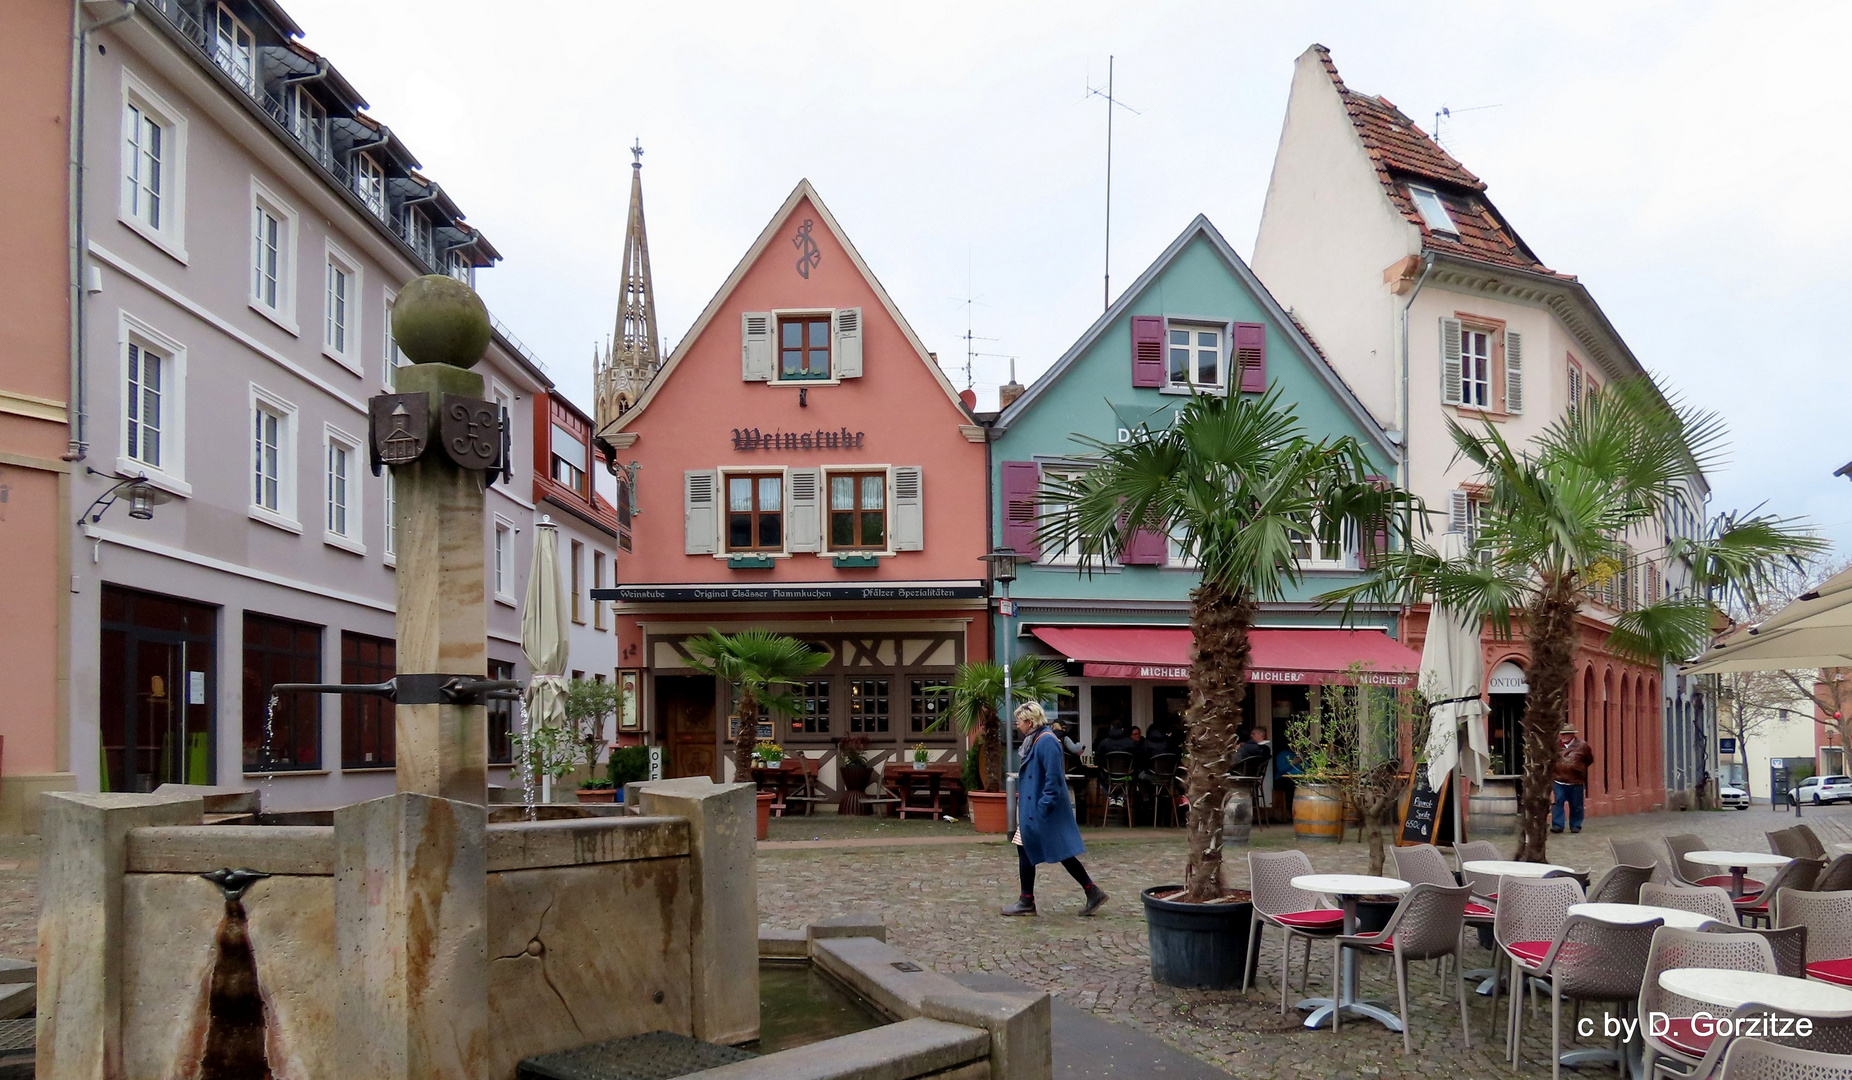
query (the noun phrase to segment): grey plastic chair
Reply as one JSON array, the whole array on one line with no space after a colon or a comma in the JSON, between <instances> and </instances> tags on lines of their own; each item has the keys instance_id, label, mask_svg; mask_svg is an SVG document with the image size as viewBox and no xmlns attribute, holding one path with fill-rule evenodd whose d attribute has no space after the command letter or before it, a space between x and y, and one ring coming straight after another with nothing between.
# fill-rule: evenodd
<instances>
[{"instance_id":1,"label":"grey plastic chair","mask_svg":"<svg viewBox=\"0 0 1852 1080\"><path fill-rule=\"evenodd\" d=\"M1524 967L1527 978L1549 978L1552 1028L1551 1060L1553 1080L1560 1077L1562 1003L1565 998L1583 1002L1632 1003L1639 998L1654 933L1664 925L1658 918L1640 924L1617 924L1571 914L1543 957L1533 965L1521 954L1514 958ZM1513 1041L1515 1065L1521 1055L1522 1006L1518 1003L1525 988L1521 985L1514 988Z\"/></svg>"},{"instance_id":2,"label":"grey plastic chair","mask_svg":"<svg viewBox=\"0 0 1852 1080\"><path fill-rule=\"evenodd\" d=\"M1719 1080L1852 1080L1852 1056L1782 1046L1766 1040L1745 1038L1733 1040L1723 1059Z\"/></svg>"},{"instance_id":3,"label":"grey plastic chair","mask_svg":"<svg viewBox=\"0 0 1852 1080\"><path fill-rule=\"evenodd\" d=\"M1405 1054L1412 1053L1408 1017L1407 971L1409 962L1456 956L1461 945L1464 911L1471 894L1467 886L1448 886L1418 882L1403 898L1381 932L1365 935L1341 935L1334 940L1334 971L1341 971L1343 950L1349 948L1363 955L1389 955L1393 963ZM1470 1028L1464 983L1456 978L1455 983L1460 1008L1464 1047L1471 1049ZM1337 1032L1341 1010L1333 1010L1333 1032Z\"/></svg>"},{"instance_id":4,"label":"grey plastic chair","mask_svg":"<svg viewBox=\"0 0 1852 1080\"><path fill-rule=\"evenodd\" d=\"M1288 987L1290 983L1290 952L1294 937L1305 939L1305 952L1301 984L1302 993L1309 976L1311 940L1335 937L1342 932L1342 910L1322 907L1320 897L1291 885L1291 878L1314 872L1308 857L1299 850L1277 852L1248 852L1253 913L1250 924L1248 952L1243 965L1242 992L1247 991L1264 927L1273 926L1283 931L1280 975L1282 1016L1286 1015Z\"/></svg>"},{"instance_id":5,"label":"grey plastic chair","mask_svg":"<svg viewBox=\"0 0 1852 1080\"><path fill-rule=\"evenodd\" d=\"M1579 882L1570 877L1536 878L1503 877L1498 885L1499 899L1493 924L1495 941L1510 961L1511 1004L1508 1016L1507 1039L1507 1060L1516 1062L1519 1010L1526 979L1538 973L1538 966L1548 957L1558 940L1567 919L1569 906L1583 900L1583 890ZM1499 987L1494 983L1494 1028Z\"/></svg>"},{"instance_id":6,"label":"grey plastic chair","mask_svg":"<svg viewBox=\"0 0 1852 1080\"><path fill-rule=\"evenodd\" d=\"M1666 884L1672 881L1672 874L1659 847L1647 839L1610 839L1609 843L1614 861L1618 865L1650 866L1654 868L1653 883Z\"/></svg>"},{"instance_id":7,"label":"grey plastic chair","mask_svg":"<svg viewBox=\"0 0 1852 1080\"><path fill-rule=\"evenodd\" d=\"M1811 826L1800 823L1793 826L1788 830L1804 847L1803 853L1806 857L1826 859L1830 854Z\"/></svg>"},{"instance_id":8,"label":"grey plastic chair","mask_svg":"<svg viewBox=\"0 0 1852 1080\"><path fill-rule=\"evenodd\" d=\"M1666 907L1689 911L1709 917L1729 928L1739 928L1737 913L1726 889L1715 886L1686 886L1649 883L1641 887L1639 903L1643 905Z\"/></svg>"},{"instance_id":9,"label":"grey plastic chair","mask_svg":"<svg viewBox=\"0 0 1852 1080\"><path fill-rule=\"evenodd\" d=\"M1782 890L1810 891L1825 865L1822 859L1795 858L1777 869L1761 893L1753 898L1747 895L1734 903L1746 925L1757 925L1772 922L1771 906Z\"/></svg>"},{"instance_id":10,"label":"grey plastic chair","mask_svg":"<svg viewBox=\"0 0 1852 1080\"><path fill-rule=\"evenodd\" d=\"M1846 853L1838 856L1831 861L1815 882L1815 891L1824 892L1832 892L1852 890L1852 853Z\"/></svg>"},{"instance_id":11,"label":"grey plastic chair","mask_svg":"<svg viewBox=\"0 0 1852 1080\"><path fill-rule=\"evenodd\" d=\"M1794 926L1773 929L1767 928L1731 927L1718 924L1711 924L1701 928L1701 932L1749 934L1759 937L1769 945L1775 957L1777 974L1793 978L1805 978L1807 973L1806 959L1808 954L1809 928L1805 926Z\"/></svg>"},{"instance_id":12,"label":"grey plastic chair","mask_svg":"<svg viewBox=\"0 0 1852 1080\"><path fill-rule=\"evenodd\" d=\"M1810 857L1808 846L1791 828L1765 832L1771 853L1793 858Z\"/></svg>"},{"instance_id":13,"label":"grey plastic chair","mask_svg":"<svg viewBox=\"0 0 1852 1080\"><path fill-rule=\"evenodd\" d=\"M1496 845L1488 841L1470 841L1455 845L1455 855L1459 862L1462 881L1473 888L1473 895L1489 905L1495 901L1498 885L1497 877L1464 869L1464 863L1472 861L1497 861L1503 858Z\"/></svg>"},{"instance_id":14,"label":"grey plastic chair","mask_svg":"<svg viewBox=\"0 0 1852 1080\"><path fill-rule=\"evenodd\" d=\"M1445 856L1431 843L1392 848L1396 876L1412 884L1431 884L1447 888L1457 887L1460 883L1448 865Z\"/></svg>"},{"instance_id":15,"label":"grey plastic chair","mask_svg":"<svg viewBox=\"0 0 1852 1080\"><path fill-rule=\"evenodd\" d=\"M1852 986L1852 891L1818 892L1800 892L1785 890L1776 897L1775 925L1782 928L1803 927L1808 931L1806 974L1812 977L1844 986Z\"/></svg>"},{"instance_id":16,"label":"grey plastic chair","mask_svg":"<svg viewBox=\"0 0 1852 1080\"><path fill-rule=\"evenodd\" d=\"M1684 856L1690 852L1710 849L1710 845L1695 834L1677 834L1665 837L1664 842L1671 859L1670 863L1675 883L1691 886L1718 886L1728 889L1732 884L1732 874L1717 874L1685 860ZM1764 882L1744 876L1742 894L1746 897L1758 894L1764 889Z\"/></svg>"},{"instance_id":17,"label":"grey plastic chair","mask_svg":"<svg viewBox=\"0 0 1852 1080\"><path fill-rule=\"evenodd\" d=\"M1651 881L1655 868L1651 865L1631 865L1621 864L1611 868L1587 891L1587 903L1602 903L1638 904L1641 887Z\"/></svg>"},{"instance_id":18,"label":"grey plastic chair","mask_svg":"<svg viewBox=\"0 0 1852 1080\"><path fill-rule=\"evenodd\" d=\"M1664 1016L1669 1021L1656 1032L1644 1023L1641 1028L1645 1069L1649 1077L1700 1077L1709 1075L1725 1046L1695 1033L1691 1021L1698 1012L1716 1015L1717 1007L1672 993L1659 986L1658 977L1663 971L1683 967L1700 967L1775 974L1778 966L1769 944L1758 936L1745 933L1716 933L1661 927L1654 936L1643 974L1636 1015L1641 1017Z\"/></svg>"}]
</instances>

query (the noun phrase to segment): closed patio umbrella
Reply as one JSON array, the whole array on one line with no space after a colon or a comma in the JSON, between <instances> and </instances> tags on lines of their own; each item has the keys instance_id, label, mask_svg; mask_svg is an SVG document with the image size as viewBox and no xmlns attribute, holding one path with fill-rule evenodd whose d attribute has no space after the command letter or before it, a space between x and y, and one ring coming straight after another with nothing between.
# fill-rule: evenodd
<instances>
[{"instance_id":1,"label":"closed patio umbrella","mask_svg":"<svg viewBox=\"0 0 1852 1080\"><path fill-rule=\"evenodd\" d=\"M568 609L565 604L559 565L558 526L543 516L536 529L532 567L528 578L522 620L521 647L531 673L525 693L525 735L542 726L559 727L565 723L566 677L569 643ZM550 778L543 777L542 801L550 801Z\"/></svg>"},{"instance_id":2,"label":"closed patio umbrella","mask_svg":"<svg viewBox=\"0 0 1852 1080\"><path fill-rule=\"evenodd\" d=\"M1429 780L1437 784L1458 766L1462 778L1479 786L1489 764L1489 743L1486 720L1487 707L1482 697L1484 661L1478 628L1449 606L1438 602L1431 605L1416 687L1429 699L1432 722L1426 748ZM1466 540L1462 533L1448 532L1441 537L1440 554L1449 561L1466 557ZM1455 786L1455 822L1459 822L1459 799L1464 793L1464 786ZM1465 728L1466 755L1461 759L1461 730Z\"/></svg>"}]
</instances>

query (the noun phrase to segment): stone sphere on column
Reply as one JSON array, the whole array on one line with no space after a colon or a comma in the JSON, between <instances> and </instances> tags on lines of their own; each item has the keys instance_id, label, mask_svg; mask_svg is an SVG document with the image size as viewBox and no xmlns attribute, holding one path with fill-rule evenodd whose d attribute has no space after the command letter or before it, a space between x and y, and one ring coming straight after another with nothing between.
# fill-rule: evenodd
<instances>
[{"instance_id":1,"label":"stone sphere on column","mask_svg":"<svg viewBox=\"0 0 1852 1080\"><path fill-rule=\"evenodd\" d=\"M491 337L491 326L487 309L475 291L461 281L445 275L425 275L412 280L399 291L392 310L392 334L397 346L414 363L444 363L468 370L483 358Z\"/></svg>"}]
</instances>

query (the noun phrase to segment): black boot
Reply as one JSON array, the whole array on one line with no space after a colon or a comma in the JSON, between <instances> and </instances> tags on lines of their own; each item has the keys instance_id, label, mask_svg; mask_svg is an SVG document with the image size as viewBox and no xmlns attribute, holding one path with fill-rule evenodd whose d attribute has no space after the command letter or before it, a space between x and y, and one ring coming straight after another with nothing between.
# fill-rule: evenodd
<instances>
[{"instance_id":1,"label":"black boot","mask_svg":"<svg viewBox=\"0 0 1852 1080\"><path fill-rule=\"evenodd\" d=\"M1020 897L1015 903L1002 909L1000 913L1005 916L1034 916L1038 913L1032 897Z\"/></svg>"},{"instance_id":2,"label":"black boot","mask_svg":"<svg viewBox=\"0 0 1852 1080\"><path fill-rule=\"evenodd\" d=\"M1107 893L1095 885L1090 884L1086 889L1085 896L1085 902L1079 913L1080 916L1091 916L1108 901L1109 897Z\"/></svg>"}]
</instances>

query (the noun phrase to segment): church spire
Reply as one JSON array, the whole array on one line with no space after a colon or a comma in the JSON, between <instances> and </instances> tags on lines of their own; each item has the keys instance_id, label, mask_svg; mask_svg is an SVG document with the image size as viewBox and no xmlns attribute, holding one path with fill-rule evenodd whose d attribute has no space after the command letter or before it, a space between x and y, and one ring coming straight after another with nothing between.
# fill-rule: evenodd
<instances>
[{"instance_id":1,"label":"church spire","mask_svg":"<svg viewBox=\"0 0 1852 1080\"><path fill-rule=\"evenodd\" d=\"M596 367L594 381L596 422L601 433L638 400L662 363L658 339L641 189L641 158L643 150L639 142L632 146L633 172L622 264L622 282L614 336Z\"/></svg>"}]
</instances>

